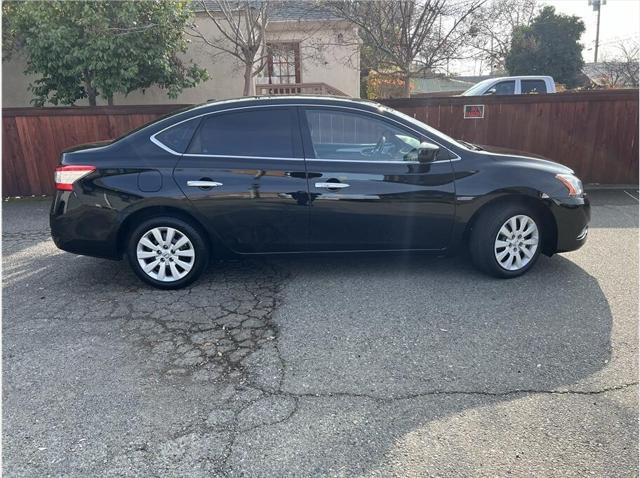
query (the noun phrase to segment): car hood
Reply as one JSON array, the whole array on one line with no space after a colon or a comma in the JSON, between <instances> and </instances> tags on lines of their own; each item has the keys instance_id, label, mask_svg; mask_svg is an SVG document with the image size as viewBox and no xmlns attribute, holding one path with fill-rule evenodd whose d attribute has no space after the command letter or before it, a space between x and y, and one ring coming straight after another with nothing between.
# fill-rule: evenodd
<instances>
[{"instance_id":1,"label":"car hood","mask_svg":"<svg viewBox=\"0 0 640 478\"><path fill-rule=\"evenodd\" d=\"M510 161L527 164L561 174L574 174L573 170L559 163L550 160L542 156L514 149L487 145L477 145L483 150L478 153L483 153L489 156L496 160L503 161Z\"/></svg>"}]
</instances>

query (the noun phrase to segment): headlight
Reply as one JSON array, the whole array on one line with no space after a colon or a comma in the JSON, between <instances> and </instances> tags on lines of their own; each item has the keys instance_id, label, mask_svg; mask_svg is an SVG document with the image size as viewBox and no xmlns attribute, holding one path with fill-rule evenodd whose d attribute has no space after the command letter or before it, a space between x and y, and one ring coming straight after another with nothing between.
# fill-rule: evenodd
<instances>
[{"instance_id":1,"label":"headlight","mask_svg":"<svg viewBox=\"0 0 640 478\"><path fill-rule=\"evenodd\" d=\"M569 196L575 197L583 194L583 188L581 180L575 176L570 174L557 174L555 177L567 188Z\"/></svg>"}]
</instances>

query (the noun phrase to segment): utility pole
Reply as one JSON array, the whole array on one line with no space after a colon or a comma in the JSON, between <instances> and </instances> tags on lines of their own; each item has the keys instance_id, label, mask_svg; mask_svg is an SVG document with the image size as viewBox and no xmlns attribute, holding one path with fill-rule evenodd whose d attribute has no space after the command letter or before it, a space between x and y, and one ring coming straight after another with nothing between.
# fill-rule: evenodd
<instances>
[{"instance_id":1,"label":"utility pole","mask_svg":"<svg viewBox=\"0 0 640 478\"><path fill-rule=\"evenodd\" d=\"M600 20L601 6L606 4L606 0L588 0L588 4L593 7L593 11L597 11L597 25L595 45L594 63L597 63L598 56L599 38Z\"/></svg>"}]
</instances>

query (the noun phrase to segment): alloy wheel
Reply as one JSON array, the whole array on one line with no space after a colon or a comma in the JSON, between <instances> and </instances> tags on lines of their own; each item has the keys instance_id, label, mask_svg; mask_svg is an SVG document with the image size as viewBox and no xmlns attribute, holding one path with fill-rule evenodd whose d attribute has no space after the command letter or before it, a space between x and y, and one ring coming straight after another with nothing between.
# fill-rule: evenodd
<instances>
[{"instance_id":1,"label":"alloy wheel","mask_svg":"<svg viewBox=\"0 0 640 478\"><path fill-rule=\"evenodd\" d=\"M195 249L190 239L180 230L170 227L155 227L142 235L137 243L136 252L138 263L145 274L156 280L164 282L173 282L183 278L191 271L195 263Z\"/></svg>"},{"instance_id":2,"label":"alloy wheel","mask_svg":"<svg viewBox=\"0 0 640 478\"><path fill-rule=\"evenodd\" d=\"M498 263L503 269L511 271L517 271L527 266L535 256L539 243L539 233L538 228L535 222L531 217L524 215L517 215L507 219L499 230L495 240L494 249L495 257Z\"/></svg>"}]
</instances>

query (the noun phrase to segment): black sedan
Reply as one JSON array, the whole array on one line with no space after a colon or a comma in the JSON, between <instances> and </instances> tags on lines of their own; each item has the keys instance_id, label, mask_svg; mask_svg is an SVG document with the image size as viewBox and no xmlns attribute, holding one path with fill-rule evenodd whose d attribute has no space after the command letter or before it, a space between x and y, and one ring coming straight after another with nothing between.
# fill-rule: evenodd
<instances>
[{"instance_id":1,"label":"black sedan","mask_svg":"<svg viewBox=\"0 0 640 478\"><path fill-rule=\"evenodd\" d=\"M206 268L212 256L325 252L416 251L444 254L468 247L474 264L484 272L503 278L519 276L532 267L541 252L548 255L581 248L587 237L590 208L580 180L565 166L539 158L494 151L456 140L404 114L372 102L333 98L295 96L239 99L205 104L161 119L112 142L81 146L63 152L55 177L57 192L52 204L50 221L53 239L58 247L72 253L116 259L126 256L136 274L148 284L166 289L183 287L196 279Z\"/></svg>"}]
</instances>

